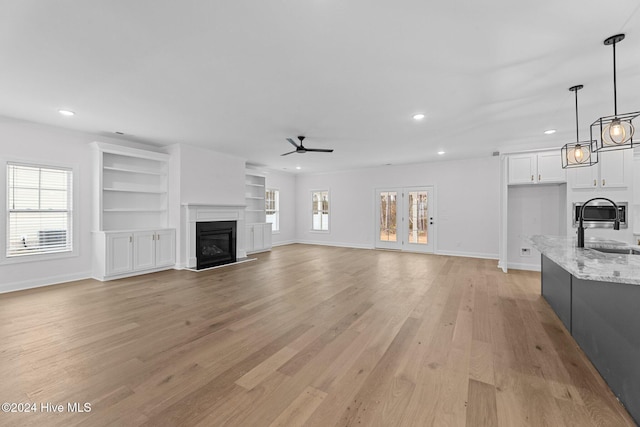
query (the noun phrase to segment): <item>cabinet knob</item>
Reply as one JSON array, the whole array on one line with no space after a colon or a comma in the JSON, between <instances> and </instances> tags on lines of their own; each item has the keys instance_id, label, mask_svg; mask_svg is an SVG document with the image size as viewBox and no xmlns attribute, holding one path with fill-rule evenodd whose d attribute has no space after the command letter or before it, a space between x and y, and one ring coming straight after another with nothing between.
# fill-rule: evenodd
<instances>
[{"instance_id":1,"label":"cabinet knob","mask_svg":"<svg viewBox=\"0 0 640 427\"><path fill-rule=\"evenodd\" d=\"M597 184L597 180L594 179L593 185L596 186Z\"/></svg>"},{"instance_id":2,"label":"cabinet knob","mask_svg":"<svg viewBox=\"0 0 640 427\"><path fill-rule=\"evenodd\" d=\"M541 180L541 174L539 174L538 179L540 182Z\"/></svg>"},{"instance_id":3,"label":"cabinet knob","mask_svg":"<svg viewBox=\"0 0 640 427\"><path fill-rule=\"evenodd\" d=\"M605 186L606 184L605 179L602 180L602 185Z\"/></svg>"},{"instance_id":4,"label":"cabinet knob","mask_svg":"<svg viewBox=\"0 0 640 427\"><path fill-rule=\"evenodd\" d=\"M132 243L133 242L132 237L133 236L129 236L129 243Z\"/></svg>"},{"instance_id":5,"label":"cabinet knob","mask_svg":"<svg viewBox=\"0 0 640 427\"><path fill-rule=\"evenodd\" d=\"M534 179L534 175L531 175L531 180L533 183Z\"/></svg>"}]
</instances>

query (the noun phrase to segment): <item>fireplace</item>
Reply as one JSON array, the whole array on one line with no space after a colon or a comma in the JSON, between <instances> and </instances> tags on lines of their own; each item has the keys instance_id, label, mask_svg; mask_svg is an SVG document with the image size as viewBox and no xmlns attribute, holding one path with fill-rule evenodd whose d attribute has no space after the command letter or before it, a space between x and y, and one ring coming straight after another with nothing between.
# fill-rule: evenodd
<instances>
[{"instance_id":1,"label":"fireplace","mask_svg":"<svg viewBox=\"0 0 640 427\"><path fill-rule=\"evenodd\" d=\"M236 262L236 229L237 225L236 221L209 221L205 222L196 222L196 248L197 270L231 263Z\"/></svg>"}]
</instances>

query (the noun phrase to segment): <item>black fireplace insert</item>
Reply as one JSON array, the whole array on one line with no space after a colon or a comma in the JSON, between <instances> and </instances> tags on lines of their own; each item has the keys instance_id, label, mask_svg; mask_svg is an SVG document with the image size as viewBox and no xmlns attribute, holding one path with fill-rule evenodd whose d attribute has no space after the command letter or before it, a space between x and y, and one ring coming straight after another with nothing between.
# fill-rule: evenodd
<instances>
[{"instance_id":1,"label":"black fireplace insert","mask_svg":"<svg viewBox=\"0 0 640 427\"><path fill-rule=\"evenodd\" d=\"M208 222L196 222L196 248L197 270L231 263L236 262L236 221L212 221Z\"/></svg>"}]
</instances>

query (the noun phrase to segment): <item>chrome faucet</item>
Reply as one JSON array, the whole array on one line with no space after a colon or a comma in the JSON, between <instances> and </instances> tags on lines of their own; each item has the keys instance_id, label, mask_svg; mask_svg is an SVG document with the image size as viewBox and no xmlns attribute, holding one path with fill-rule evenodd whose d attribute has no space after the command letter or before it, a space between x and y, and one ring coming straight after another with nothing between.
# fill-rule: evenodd
<instances>
[{"instance_id":1,"label":"chrome faucet","mask_svg":"<svg viewBox=\"0 0 640 427\"><path fill-rule=\"evenodd\" d=\"M583 227L584 211L585 207L591 202L597 200L603 200L607 201L613 205L615 209L616 215L613 226L614 230L620 230L619 209L616 203L609 199L601 197L597 197L589 200L583 204L579 214L578 237L577 247L584 248L584 225Z\"/></svg>"}]
</instances>

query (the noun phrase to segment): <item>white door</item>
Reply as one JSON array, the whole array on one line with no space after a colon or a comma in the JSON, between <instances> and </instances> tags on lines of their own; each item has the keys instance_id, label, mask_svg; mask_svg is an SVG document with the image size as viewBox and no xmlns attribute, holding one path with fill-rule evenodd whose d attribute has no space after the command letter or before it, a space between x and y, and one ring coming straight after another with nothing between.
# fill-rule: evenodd
<instances>
[{"instance_id":1,"label":"white door","mask_svg":"<svg viewBox=\"0 0 640 427\"><path fill-rule=\"evenodd\" d=\"M553 150L555 151L539 153L537 158L538 178L538 183L557 182L566 182L566 170L562 168L562 164L561 155L559 150Z\"/></svg>"},{"instance_id":2,"label":"white door","mask_svg":"<svg viewBox=\"0 0 640 427\"><path fill-rule=\"evenodd\" d=\"M151 269L155 267L155 231L145 231L143 232L135 232L133 235L133 266L134 270L138 270Z\"/></svg>"},{"instance_id":3,"label":"white door","mask_svg":"<svg viewBox=\"0 0 640 427\"><path fill-rule=\"evenodd\" d=\"M537 178L536 174L537 168L537 158L536 154L528 154L510 155L508 162L508 184L531 184L537 182Z\"/></svg>"},{"instance_id":4,"label":"white door","mask_svg":"<svg viewBox=\"0 0 640 427\"><path fill-rule=\"evenodd\" d=\"M155 249L155 267L170 266L175 264L175 230L171 229L166 230L161 230L156 232Z\"/></svg>"},{"instance_id":5,"label":"white door","mask_svg":"<svg viewBox=\"0 0 640 427\"><path fill-rule=\"evenodd\" d=\"M381 248L405 250L405 251L434 253L434 208L433 187L408 187L404 188L376 189L376 213L377 217L376 238L376 247Z\"/></svg>"},{"instance_id":6,"label":"white door","mask_svg":"<svg viewBox=\"0 0 640 427\"><path fill-rule=\"evenodd\" d=\"M132 233L106 233L106 262L105 275L112 275L126 273L132 271Z\"/></svg>"}]
</instances>

